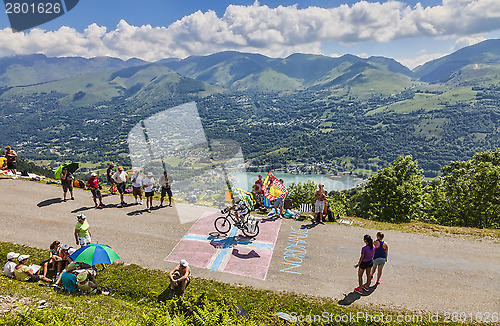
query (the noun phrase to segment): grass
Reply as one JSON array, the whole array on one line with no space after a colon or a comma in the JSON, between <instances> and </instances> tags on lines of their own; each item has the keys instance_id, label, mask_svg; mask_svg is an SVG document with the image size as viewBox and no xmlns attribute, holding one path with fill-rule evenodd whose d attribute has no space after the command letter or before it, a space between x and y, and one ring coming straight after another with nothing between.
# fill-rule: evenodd
<instances>
[{"instance_id":1,"label":"grass","mask_svg":"<svg viewBox=\"0 0 500 326\"><path fill-rule=\"evenodd\" d=\"M459 227L455 226L453 227L427 223L423 222L413 222L397 224L368 220L355 217L348 217L348 219L353 221L353 226L357 226L365 228L381 230L393 230L401 232L419 234L440 237L454 237L458 236L467 237L477 240L492 240L496 242L500 242L500 229L481 229L465 227Z\"/></svg>"},{"instance_id":2,"label":"grass","mask_svg":"<svg viewBox=\"0 0 500 326\"><path fill-rule=\"evenodd\" d=\"M185 299L177 298L159 304L158 297L167 287L167 273L157 270L148 270L136 265L125 265L121 263L115 263L103 271L99 271L97 277L99 288L111 286L115 292L112 297L98 296L69 295L48 287L41 287L36 284L24 283L4 277L0 277L0 290L3 298L8 298L16 302L17 308L7 307L0 308L0 325L187 325L291 325L275 316L277 312L291 313L295 312L294 316L301 316L306 321L316 315L318 319L310 323L296 323L300 325L304 324L321 325L327 324L336 316L345 316L361 314L376 316L381 314L395 316L396 312L386 311L364 310L339 305L335 299L314 297L292 293L258 290L248 286L232 285L216 281L199 278L194 278L187 290ZM29 260L36 263L47 255L48 251L0 241L0 256L4 258L7 252L14 251L32 255ZM240 305L248 311L250 319L246 319L240 315L235 305ZM352 325L373 325L381 323L363 320L356 322L346 322ZM41 300L47 301L41 309ZM402 325L413 323L396 323Z\"/></svg>"}]
</instances>

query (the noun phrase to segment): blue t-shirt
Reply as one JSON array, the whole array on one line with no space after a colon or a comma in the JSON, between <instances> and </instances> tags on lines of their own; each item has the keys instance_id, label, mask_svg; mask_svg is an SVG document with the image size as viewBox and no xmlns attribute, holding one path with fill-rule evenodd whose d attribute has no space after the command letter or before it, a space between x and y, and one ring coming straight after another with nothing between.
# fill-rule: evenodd
<instances>
[{"instance_id":1,"label":"blue t-shirt","mask_svg":"<svg viewBox=\"0 0 500 326\"><path fill-rule=\"evenodd\" d=\"M77 276L72 273L64 272L61 277L61 280L65 289L70 292L76 291L77 289Z\"/></svg>"}]
</instances>

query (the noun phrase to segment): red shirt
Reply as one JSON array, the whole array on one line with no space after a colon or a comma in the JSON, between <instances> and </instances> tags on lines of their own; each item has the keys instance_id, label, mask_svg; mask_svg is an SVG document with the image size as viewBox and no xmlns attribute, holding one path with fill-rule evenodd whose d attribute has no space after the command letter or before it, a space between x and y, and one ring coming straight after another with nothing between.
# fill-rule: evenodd
<instances>
[{"instance_id":1,"label":"red shirt","mask_svg":"<svg viewBox=\"0 0 500 326\"><path fill-rule=\"evenodd\" d=\"M99 188L98 179L97 177L94 177L92 178L87 181L87 186L93 190L97 190Z\"/></svg>"},{"instance_id":2,"label":"red shirt","mask_svg":"<svg viewBox=\"0 0 500 326\"><path fill-rule=\"evenodd\" d=\"M262 191L262 187L263 181L261 180L256 180L255 183L255 192L257 193L261 193Z\"/></svg>"}]
</instances>

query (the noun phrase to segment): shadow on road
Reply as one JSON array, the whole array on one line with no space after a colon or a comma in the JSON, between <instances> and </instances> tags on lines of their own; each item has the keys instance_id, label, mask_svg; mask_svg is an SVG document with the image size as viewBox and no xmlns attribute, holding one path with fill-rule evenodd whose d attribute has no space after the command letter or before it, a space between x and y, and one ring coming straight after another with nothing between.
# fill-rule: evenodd
<instances>
[{"instance_id":1,"label":"shadow on road","mask_svg":"<svg viewBox=\"0 0 500 326\"><path fill-rule=\"evenodd\" d=\"M311 229L317 226L319 224L313 223L309 223L311 224L307 224L301 225L300 229Z\"/></svg>"},{"instance_id":2,"label":"shadow on road","mask_svg":"<svg viewBox=\"0 0 500 326\"><path fill-rule=\"evenodd\" d=\"M338 301L338 304L346 306L351 304L359 299L364 296L368 296L372 294L375 290L377 287L376 285L374 286L369 287L369 291L363 291L362 295L354 291L353 291L348 294L344 294L344 298L343 299Z\"/></svg>"},{"instance_id":3,"label":"shadow on road","mask_svg":"<svg viewBox=\"0 0 500 326\"><path fill-rule=\"evenodd\" d=\"M42 201L37 204L38 207L45 207L54 204L63 202L61 198L52 198L50 199L49 199Z\"/></svg>"}]
</instances>

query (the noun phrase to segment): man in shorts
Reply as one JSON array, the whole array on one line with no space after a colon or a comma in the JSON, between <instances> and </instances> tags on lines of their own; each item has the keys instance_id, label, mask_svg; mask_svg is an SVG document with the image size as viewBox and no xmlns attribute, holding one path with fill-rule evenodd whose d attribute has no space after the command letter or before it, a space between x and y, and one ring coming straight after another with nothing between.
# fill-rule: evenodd
<instances>
[{"instance_id":1,"label":"man in shorts","mask_svg":"<svg viewBox=\"0 0 500 326\"><path fill-rule=\"evenodd\" d=\"M106 172L107 178L108 183L111 185L109 189L111 195L115 194L116 190L115 189L115 183L112 177L115 172L114 169L114 164L112 163L110 163L108 167Z\"/></svg>"},{"instance_id":2,"label":"man in shorts","mask_svg":"<svg viewBox=\"0 0 500 326\"><path fill-rule=\"evenodd\" d=\"M274 205L274 209L277 215L278 215L281 217L283 217L284 202L286 195L287 194L283 193L275 200ZM283 179L279 179L280 184L284 184L284 180ZM278 207L279 209L279 214L278 211Z\"/></svg>"},{"instance_id":3,"label":"man in shorts","mask_svg":"<svg viewBox=\"0 0 500 326\"><path fill-rule=\"evenodd\" d=\"M152 203L154 192L153 188L155 183L152 172L148 172L147 176L143 181L143 187L145 192L146 202L146 208L148 213L151 213Z\"/></svg>"},{"instance_id":4,"label":"man in shorts","mask_svg":"<svg viewBox=\"0 0 500 326\"><path fill-rule=\"evenodd\" d=\"M5 156L7 164L7 169L11 171L13 175L14 178L17 178L16 165L16 161L17 155L15 151L13 150L12 150L10 146L6 146L5 149Z\"/></svg>"},{"instance_id":5,"label":"man in shorts","mask_svg":"<svg viewBox=\"0 0 500 326\"><path fill-rule=\"evenodd\" d=\"M90 189L93 196L93 200L96 208L105 206L103 202L102 201L102 195L99 188L99 182L97 176L97 174L93 173L92 173L90 178L87 182L86 186ZM99 205L97 202L97 198L99 198Z\"/></svg>"},{"instance_id":6,"label":"man in shorts","mask_svg":"<svg viewBox=\"0 0 500 326\"><path fill-rule=\"evenodd\" d=\"M315 205L315 220L312 222L316 224L318 223L323 224L325 223L322 221L322 217L325 206L325 203L328 196L327 192L324 188L324 186L321 182L318 186L318 190L316 190L315 195L316 202Z\"/></svg>"},{"instance_id":7,"label":"man in shorts","mask_svg":"<svg viewBox=\"0 0 500 326\"><path fill-rule=\"evenodd\" d=\"M123 167L119 166L117 172L113 174L112 179L116 184L117 189L120 195L120 203L121 207L123 207L127 204L124 202L124 195L127 177L127 173L123 170Z\"/></svg>"},{"instance_id":8,"label":"man in shorts","mask_svg":"<svg viewBox=\"0 0 500 326\"><path fill-rule=\"evenodd\" d=\"M185 290L189 284L191 279L191 270L189 264L186 260L182 259L178 265L169 273L170 287L171 290L170 295L170 299L176 294L179 290L181 297L184 297Z\"/></svg>"},{"instance_id":9,"label":"man in shorts","mask_svg":"<svg viewBox=\"0 0 500 326\"><path fill-rule=\"evenodd\" d=\"M168 175L167 171L164 171L164 173L163 177L160 178L161 189L161 193L160 206L161 208L163 205L164 198L168 193L169 201L169 206L172 207L172 193L168 177Z\"/></svg>"}]
</instances>

